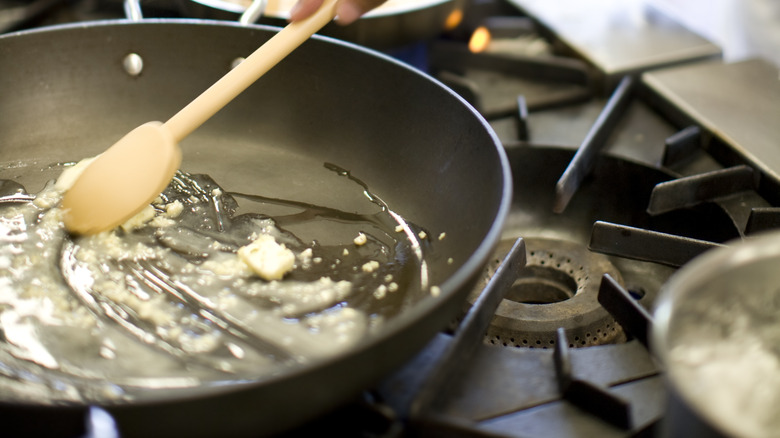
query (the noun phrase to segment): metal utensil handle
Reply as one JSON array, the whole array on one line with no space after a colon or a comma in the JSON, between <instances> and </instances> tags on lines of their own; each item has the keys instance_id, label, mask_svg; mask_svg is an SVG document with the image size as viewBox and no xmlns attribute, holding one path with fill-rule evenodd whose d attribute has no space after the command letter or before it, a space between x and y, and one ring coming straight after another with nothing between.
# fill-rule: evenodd
<instances>
[{"instance_id":1,"label":"metal utensil handle","mask_svg":"<svg viewBox=\"0 0 780 438\"><path fill-rule=\"evenodd\" d=\"M247 25L254 24L264 13L267 4L267 0L254 0L239 18L239 23L243 25Z\"/></svg>"},{"instance_id":2,"label":"metal utensil handle","mask_svg":"<svg viewBox=\"0 0 780 438\"><path fill-rule=\"evenodd\" d=\"M337 0L325 0L321 8L312 15L304 20L293 22L289 24L189 104L163 124L172 135L175 141L179 142L212 116L316 32L327 24L334 18Z\"/></svg>"},{"instance_id":3,"label":"metal utensil handle","mask_svg":"<svg viewBox=\"0 0 780 438\"><path fill-rule=\"evenodd\" d=\"M127 19L134 22L138 22L142 21L143 17L142 11L139 0L125 0L123 3L124 12Z\"/></svg>"}]
</instances>

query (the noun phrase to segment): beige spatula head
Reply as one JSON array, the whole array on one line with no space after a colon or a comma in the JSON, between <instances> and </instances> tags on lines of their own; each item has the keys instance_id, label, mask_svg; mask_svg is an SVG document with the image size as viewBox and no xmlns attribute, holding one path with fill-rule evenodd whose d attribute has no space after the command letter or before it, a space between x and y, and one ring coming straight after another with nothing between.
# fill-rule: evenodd
<instances>
[{"instance_id":1,"label":"beige spatula head","mask_svg":"<svg viewBox=\"0 0 780 438\"><path fill-rule=\"evenodd\" d=\"M66 227L69 231L80 234L92 234L116 227L140 211L162 192L178 169L181 161L181 150L169 132L160 122L150 122L138 127L126 135L92 162L76 180L71 188L66 192L62 202L62 207L66 212L64 218Z\"/></svg>"},{"instance_id":2,"label":"beige spatula head","mask_svg":"<svg viewBox=\"0 0 780 438\"><path fill-rule=\"evenodd\" d=\"M306 19L291 23L275 35L243 61L165 123L151 122L143 125L130 132L91 163L65 193L62 204L66 229L75 234L92 234L111 229L123 223L139 212L160 194L173 177L181 162L181 154L178 143L253 83L301 44L334 18L337 0L325 0L319 10Z\"/></svg>"}]
</instances>

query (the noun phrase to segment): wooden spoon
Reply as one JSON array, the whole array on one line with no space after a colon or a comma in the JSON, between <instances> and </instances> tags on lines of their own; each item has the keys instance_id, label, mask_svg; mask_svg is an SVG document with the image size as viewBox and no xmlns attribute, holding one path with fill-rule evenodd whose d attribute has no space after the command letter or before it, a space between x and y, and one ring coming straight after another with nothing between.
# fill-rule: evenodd
<instances>
[{"instance_id":1,"label":"wooden spoon","mask_svg":"<svg viewBox=\"0 0 780 438\"><path fill-rule=\"evenodd\" d=\"M319 10L306 19L290 23L253 53L166 122L150 122L138 127L126 135L93 161L66 192L61 205L64 211L64 222L67 230L77 234L92 234L111 229L123 223L139 212L163 191L174 175L181 162L181 152L178 143L334 18L337 0L326 0Z\"/></svg>"}]
</instances>

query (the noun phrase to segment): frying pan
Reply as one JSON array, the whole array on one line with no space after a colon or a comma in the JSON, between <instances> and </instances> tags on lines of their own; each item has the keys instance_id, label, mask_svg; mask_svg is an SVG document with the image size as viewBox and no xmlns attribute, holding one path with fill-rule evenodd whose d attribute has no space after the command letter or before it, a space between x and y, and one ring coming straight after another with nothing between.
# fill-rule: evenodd
<instances>
[{"instance_id":1,"label":"frying pan","mask_svg":"<svg viewBox=\"0 0 780 438\"><path fill-rule=\"evenodd\" d=\"M390 0L385 4L371 11L349 26L341 26L335 23L330 24L317 33L377 49L392 49L430 39L439 35L446 29L448 19L453 12L464 7L465 0ZM189 17L236 21L245 10L250 1L212 0L179 0L179 6L182 13ZM288 11L295 2L291 0L268 0L265 14L259 19L259 23L277 26L282 26L289 17Z\"/></svg>"},{"instance_id":2,"label":"frying pan","mask_svg":"<svg viewBox=\"0 0 780 438\"><path fill-rule=\"evenodd\" d=\"M447 238L436 242L427 257L431 284L440 285L440 295L424 295L345 352L248 382L161 394L139 401L103 405L117 423L121 436L260 436L283 431L342 405L408 360L458 313L467 294L498 241L511 199L511 176L504 151L488 124L464 100L431 78L392 59L360 47L324 37L312 38L183 142L183 171L208 173L228 191L251 193L262 189L264 195L320 205L341 203L337 190L318 180L323 163L334 163L351 172L407 220L433 233L446 232ZM252 52L278 30L263 26L243 26L217 21L160 19L138 22L110 21L45 28L0 36L0 178L18 181L33 193L62 170L58 164L96 155L134 127L149 120L165 120L226 72L235 58ZM88 405L48 406L6 398L1 401L5 431L57 428L56 436L69 435L68 428L78 428ZM122 62L132 52L144 59L141 74L128 74Z\"/></svg>"}]
</instances>

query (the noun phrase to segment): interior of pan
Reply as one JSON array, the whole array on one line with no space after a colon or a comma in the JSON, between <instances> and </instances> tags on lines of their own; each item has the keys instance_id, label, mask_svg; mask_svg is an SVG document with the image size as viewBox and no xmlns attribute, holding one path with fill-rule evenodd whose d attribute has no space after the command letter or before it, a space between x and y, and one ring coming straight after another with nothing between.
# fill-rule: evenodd
<instances>
[{"instance_id":1,"label":"interior of pan","mask_svg":"<svg viewBox=\"0 0 780 438\"><path fill-rule=\"evenodd\" d=\"M143 429L151 423L203 433L211 426L233 430L277 430L321 412L345 400L409 358L459 311L462 299L498 238L511 194L507 162L490 128L466 103L428 77L378 54L318 37L307 43L184 141L182 170L209 175L228 191L248 193L351 211L364 207L366 187L407 220L437 239L426 256L430 284L440 287L438 296L424 295L350 351L309 366L293 369L247 383L157 395L146 400L112 407L112 413ZM17 180L33 193L62 170L62 164L97 154L133 127L150 120L165 120L226 72L235 58L248 54L274 33L273 29L199 21L156 21L137 23L114 22L56 28L0 38L0 88L5 96L0 105L1 178ZM144 59L141 75L129 75L122 63L131 52ZM332 163L355 178L342 178L324 163Z\"/></svg>"},{"instance_id":2,"label":"interior of pan","mask_svg":"<svg viewBox=\"0 0 780 438\"><path fill-rule=\"evenodd\" d=\"M495 219L496 207L503 197L501 160L486 124L449 91L412 70L386 59L347 45L317 40L301 48L181 143L184 155L183 169L192 172L206 171L229 190L240 191L262 187L264 196L297 196L301 202L317 201L333 191L320 186L332 172L322 167L327 161L349 170L392 206L399 206L408 220L458 237L441 243L443 252L463 264L479 245ZM3 161L42 167L95 155L131 129L149 120L165 120L226 72L235 58L256 48L269 35L268 31L215 24L177 22L111 25L61 29L56 38L43 31L4 41L0 84L4 90L2 128ZM123 56L138 52L144 60L144 71L135 78L122 68ZM31 172L19 175L32 192L52 174ZM443 266L435 281L442 282L461 266L457 263ZM481 171L482 179L470 176ZM451 216L457 210L463 217Z\"/></svg>"}]
</instances>

